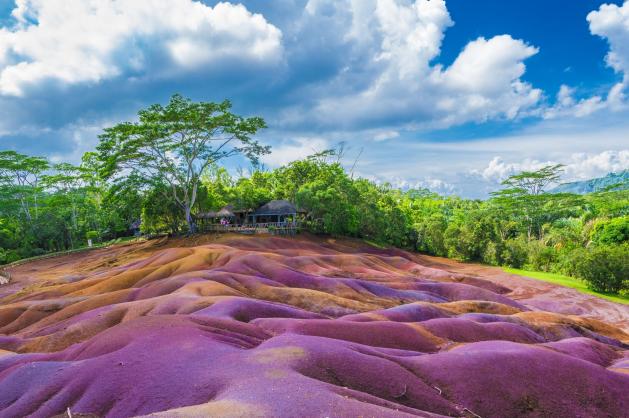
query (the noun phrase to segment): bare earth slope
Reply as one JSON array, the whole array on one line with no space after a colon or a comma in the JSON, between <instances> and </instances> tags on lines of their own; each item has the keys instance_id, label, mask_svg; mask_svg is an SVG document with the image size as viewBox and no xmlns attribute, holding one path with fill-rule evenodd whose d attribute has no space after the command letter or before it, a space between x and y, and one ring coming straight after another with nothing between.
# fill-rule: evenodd
<instances>
[{"instance_id":1,"label":"bare earth slope","mask_svg":"<svg viewBox=\"0 0 629 418\"><path fill-rule=\"evenodd\" d=\"M398 250L381 250L353 240L336 241L304 236L300 238L208 236L187 240L153 241L32 262L13 268L14 283L0 288L0 417L50 417L66 412L112 417L143 416L183 417L192 416L342 416L625 417L629 410L629 313L626 307L549 284L509 275L493 269L411 254Z\"/></svg>"}]
</instances>

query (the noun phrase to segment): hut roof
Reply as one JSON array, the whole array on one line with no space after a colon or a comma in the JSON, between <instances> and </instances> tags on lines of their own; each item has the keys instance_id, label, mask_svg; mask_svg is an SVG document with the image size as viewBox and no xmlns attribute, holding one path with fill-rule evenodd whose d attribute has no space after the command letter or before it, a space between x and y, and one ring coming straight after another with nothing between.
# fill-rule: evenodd
<instances>
[{"instance_id":1,"label":"hut roof","mask_svg":"<svg viewBox=\"0 0 629 418\"><path fill-rule=\"evenodd\" d=\"M234 217L235 215L233 211L231 206L226 206L224 207L216 213L216 217Z\"/></svg>"},{"instance_id":2,"label":"hut roof","mask_svg":"<svg viewBox=\"0 0 629 418\"><path fill-rule=\"evenodd\" d=\"M205 212L197 214L196 217L199 218L204 219L208 219L217 217L217 216L216 212L212 211L208 211L210 212Z\"/></svg>"},{"instance_id":3,"label":"hut roof","mask_svg":"<svg viewBox=\"0 0 629 418\"><path fill-rule=\"evenodd\" d=\"M283 215L296 213L298 212L295 206L290 202L286 200L273 200L258 208L253 214L256 215Z\"/></svg>"},{"instance_id":4,"label":"hut roof","mask_svg":"<svg viewBox=\"0 0 629 418\"><path fill-rule=\"evenodd\" d=\"M227 205L219 210L220 211L210 211L198 214L196 218L201 218L208 219L222 217L233 217L235 216L231 205Z\"/></svg>"}]
</instances>

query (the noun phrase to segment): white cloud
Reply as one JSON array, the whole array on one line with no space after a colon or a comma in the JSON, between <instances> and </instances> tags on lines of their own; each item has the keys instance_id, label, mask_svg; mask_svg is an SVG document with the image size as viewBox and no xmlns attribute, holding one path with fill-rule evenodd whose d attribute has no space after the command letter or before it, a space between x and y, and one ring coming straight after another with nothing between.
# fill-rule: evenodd
<instances>
[{"instance_id":1,"label":"white cloud","mask_svg":"<svg viewBox=\"0 0 629 418\"><path fill-rule=\"evenodd\" d=\"M629 2L626 1L622 6L611 4L602 4L599 9L588 14L587 19L589 23L591 33L603 37L609 42L610 50L605 58L608 65L618 72L623 74L626 82L629 75Z\"/></svg>"},{"instance_id":2,"label":"white cloud","mask_svg":"<svg viewBox=\"0 0 629 418\"><path fill-rule=\"evenodd\" d=\"M495 36L489 39L479 38L469 43L448 69L431 63L440 53L445 30L453 24L444 0L421 0L402 2L392 0L352 1L311 0L308 5L309 19L317 18L317 13L337 13L336 19L344 22L346 31L342 39L349 43L350 59L353 65L345 68L327 86L321 86L313 114L321 123L349 126L361 124L379 124L393 122L396 127L406 126L445 127L470 121L482 121L493 118L514 119L536 105L542 97L541 91L520 79L525 71L524 60L537 53L537 49L508 35ZM299 123L304 112L296 112L289 115ZM367 80L356 86L355 79L365 80L368 76Z\"/></svg>"},{"instance_id":3,"label":"white cloud","mask_svg":"<svg viewBox=\"0 0 629 418\"><path fill-rule=\"evenodd\" d=\"M565 85L561 85L559 92L558 92L555 105L546 109L543 114L544 119L552 119L560 117L571 116L579 118L585 117L605 108L612 102L617 102L622 99L617 96L615 100L610 97L607 101L600 96L594 96L578 100L574 99L575 89Z\"/></svg>"},{"instance_id":4,"label":"white cloud","mask_svg":"<svg viewBox=\"0 0 629 418\"><path fill-rule=\"evenodd\" d=\"M562 182L569 181L589 179L606 175L611 172L619 172L629 168L629 149L617 151L610 150L597 153L574 153L560 161L542 161L534 159L527 159L517 162L505 162L501 156L494 157L484 169L480 170L471 170L470 174L478 176L489 183L498 184L503 180L512 175L522 171L534 171L548 165L552 165L561 163L565 165L562 175Z\"/></svg>"},{"instance_id":5,"label":"white cloud","mask_svg":"<svg viewBox=\"0 0 629 418\"><path fill-rule=\"evenodd\" d=\"M502 157L496 155L483 170L472 170L470 173L478 175L488 182L498 184L509 176L522 171L530 171L537 170L545 166L553 164L551 161L542 162L535 160L526 159L522 162L510 163L505 162Z\"/></svg>"},{"instance_id":6,"label":"white cloud","mask_svg":"<svg viewBox=\"0 0 629 418\"><path fill-rule=\"evenodd\" d=\"M398 131L393 130L390 130L386 131L381 131L375 134L373 138L376 141L383 141L396 138L400 135Z\"/></svg>"},{"instance_id":7,"label":"white cloud","mask_svg":"<svg viewBox=\"0 0 629 418\"><path fill-rule=\"evenodd\" d=\"M542 96L541 90L532 88L529 83L523 82L520 78L525 72L524 60L536 54L539 50L507 35L500 35L487 40L481 37L467 44L451 66L438 75L450 94L438 102L444 110L458 113L461 119L471 118L480 120L501 115L513 120L520 112L537 104Z\"/></svg>"},{"instance_id":8,"label":"white cloud","mask_svg":"<svg viewBox=\"0 0 629 418\"><path fill-rule=\"evenodd\" d=\"M425 178L420 180L411 181L407 180L399 179L391 181L392 185L403 190L414 189L427 189L442 195L451 195L459 192L456 186L444 180L435 178Z\"/></svg>"},{"instance_id":9,"label":"white cloud","mask_svg":"<svg viewBox=\"0 0 629 418\"><path fill-rule=\"evenodd\" d=\"M285 165L293 161L301 159L314 154L331 148L329 141L323 138L315 137L300 137L290 141L286 141L279 145L273 147L271 154L265 155L261 158L262 162L271 166L274 167Z\"/></svg>"},{"instance_id":10,"label":"white cloud","mask_svg":"<svg viewBox=\"0 0 629 418\"><path fill-rule=\"evenodd\" d=\"M220 60L229 59L264 64L277 64L282 58L281 32L260 15L251 13L243 6L222 2L212 8L194 0L18 0L12 14L16 22L13 28L0 28L0 94L22 96L26 88L49 80L65 84L94 83L128 73L146 72L152 76L178 68L220 65Z\"/></svg>"},{"instance_id":11,"label":"white cloud","mask_svg":"<svg viewBox=\"0 0 629 418\"><path fill-rule=\"evenodd\" d=\"M585 153L578 153L572 154L571 159L566 163L565 174L566 181L588 179L605 175L611 172L618 172L629 169L629 149L617 151L605 151L597 154Z\"/></svg>"},{"instance_id":12,"label":"white cloud","mask_svg":"<svg viewBox=\"0 0 629 418\"><path fill-rule=\"evenodd\" d=\"M568 86L562 85L558 94L556 103L543 111L543 118L550 119L561 117L584 117L602 110L610 110L616 112L627 109L626 90L629 85L629 0L621 6L610 4L603 4L596 10L589 13L586 18L589 24L590 32L607 40L610 48L606 58L606 63L623 77L621 81L615 84L607 93L606 97L599 95L583 98L579 100L574 99L575 89Z\"/></svg>"}]
</instances>

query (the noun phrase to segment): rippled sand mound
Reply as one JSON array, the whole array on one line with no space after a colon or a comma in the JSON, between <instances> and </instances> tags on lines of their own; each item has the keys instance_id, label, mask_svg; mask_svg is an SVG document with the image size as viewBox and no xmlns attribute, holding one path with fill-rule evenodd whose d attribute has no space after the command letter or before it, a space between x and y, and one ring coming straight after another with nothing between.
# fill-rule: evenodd
<instances>
[{"instance_id":1,"label":"rippled sand mound","mask_svg":"<svg viewBox=\"0 0 629 418\"><path fill-rule=\"evenodd\" d=\"M583 316L537 310L534 303L513 299L518 294L505 283L438 267L420 257L397 250L382 250L355 242L309 238L227 237L214 241L132 245L22 265L13 272L16 281L0 300L0 417L47 417L63 414L69 408L74 415L118 417L139 416L187 417L192 416L347 416L616 417L629 416L629 335L618 325Z\"/></svg>"}]
</instances>

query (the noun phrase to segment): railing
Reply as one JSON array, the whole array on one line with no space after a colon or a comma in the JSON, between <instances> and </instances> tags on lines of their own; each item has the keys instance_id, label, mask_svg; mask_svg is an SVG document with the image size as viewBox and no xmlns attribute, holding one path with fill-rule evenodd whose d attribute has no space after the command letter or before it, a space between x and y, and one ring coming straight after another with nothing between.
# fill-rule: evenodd
<instances>
[{"instance_id":1,"label":"railing","mask_svg":"<svg viewBox=\"0 0 629 418\"><path fill-rule=\"evenodd\" d=\"M278 234L295 232L301 228L301 222L266 222L264 223L240 224L208 224L200 226L203 231L214 232L231 232L254 233L258 232L262 233L266 232L271 233L278 233Z\"/></svg>"}]
</instances>

